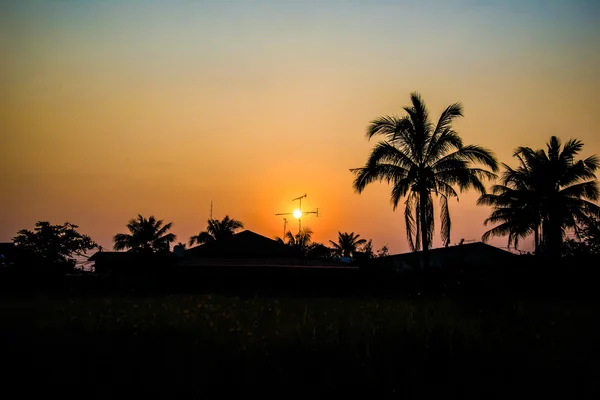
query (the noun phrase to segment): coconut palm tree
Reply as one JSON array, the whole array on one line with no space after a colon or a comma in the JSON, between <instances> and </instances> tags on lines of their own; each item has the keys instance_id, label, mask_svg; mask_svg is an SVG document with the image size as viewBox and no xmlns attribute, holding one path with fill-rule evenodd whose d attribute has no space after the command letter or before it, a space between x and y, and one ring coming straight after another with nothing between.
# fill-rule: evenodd
<instances>
[{"instance_id":1,"label":"coconut palm tree","mask_svg":"<svg viewBox=\"0 0 600 400\"><path fill-rule=\"evenodd\" d=\"M311 228L307 227L302 229L294 235L291 231L287 231L283 238L276 236L274 240L279 243L295 247L303 251L307 249L311 245L313 232Z\"/></svg>"},{"instance_id":2,"label":"coconut palm tree","mask_svg":"<svg viewBox=\"0 0 600 400\"><path fill-rule=\"evenodd\" d=\"M286 233L286 237L288 240L288 244L303 249L307 248L312 242L312 238L313 232L311 228L307 227L302 229L294 235L289 231Z\"/></svg>"},{"instance_id":3,"label":"coconut palm tree","mask_svg":"<svg viewBox=\"0 0 600 400\"><path fill-rule=\"evenodd\" d=\"M366 239L359 239L360 235L353 232L349 233L345 232L338 232L338 242L336 243L330 240L335 252L344 257L350 257L356 252L358 247L367 243Z\"/></svg>"},{"instance_id":4,"label":"coconut palm tree","mask_svg":"<svg viewBox=\"0 0 600 400\"><path fill-rule=\"evenodd\" d=\"M583 143L576 139L568 140L561 149L561 140L552 136L545 149L534 150L528 147L518 147L513 154L518 160L519 166L514 169L505 164L501 182L492 188L492 193L480 197L477 204L493 206L493 211L483 224L500 223L483 234L482 240L487 240L492 236L508 236L509 245L517 246L519 240L533 233L536 253L544 248L545 252L558 255L561 250L565 230L574 228L576 235L580 230L581 225L591 217L600 215L600 207L593 203L600 198L595 172L600 165L600 160L594 155L582 160L574 160L583 147Z\"/></svg>"},{"instance_id":5,"label":"coconut palm tree","mask_svg":"<svg viewBox=\"0 0 600 400\"><path fill-rule=\"evenodd\" d=\"M228 216L225 216L222 220L214 219L209 219L206 231L202 231L197 235L191 236L189 240L189 245L191 246L195 244L202 244L224 239L232 236L239 230L245 228L242 222L238 220L232 219Z\"/></svg>"},{"instance_id":6,"label":"coconut palm tree","mask_svg":"<svg viewBox=\"0 0 600 400\"><path fill-rule=\"evenodd\" d=\"M153 215L147 219L138 213L137 218L131 219L127 225L128 234L120 233L116 234L113 239L114 243L113 249L118 251L126 249L129 251L154 253L163 252L168 252L170 248L170 244L174 242L177 236L172 233L167 233L172 227L172 222L163 225L163 220L157 220Z\"/></svg>"},{"instance_id":7,"label":"coconut palm tree","mask_svg":"<svg viewBox=\"0 0 600 400\"><path fill-rule=\"evenodd\" d=\"M356 175L353 185L356 192L361 193L369 183L385 181L392 184L391 201L394 211L403 197L406 232L410 247L414 252L423 248L425 255L431 246L434 232L433 196L439 198L441 211L441 236L444 246L450 242L451 221L448 202L449 198L458 198L457 188L461 192L472 187L482 194L486 193L482 180L495 178L494 172L498 170L498 165L495 157L491 151L476 145L465 145L457 132L453 130L452 123L455 119L462 116L462 107L458 102L449 106L441 113L436 125L431 122L425 103L418 93L411 93L411 106L404 107L405 117L383 116L371 122L366 133L368 139L378 135L384 139L375 145L364 167L350 170ZM474 166L478 163L492 171Z\"/></svg>"}]
</instances>

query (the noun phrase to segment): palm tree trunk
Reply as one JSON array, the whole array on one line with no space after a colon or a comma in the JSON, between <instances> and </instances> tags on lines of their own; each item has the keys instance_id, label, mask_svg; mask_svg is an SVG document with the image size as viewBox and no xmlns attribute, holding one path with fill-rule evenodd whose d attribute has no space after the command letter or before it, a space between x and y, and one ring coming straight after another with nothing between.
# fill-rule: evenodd
<instances>
[{"instance_id":1,"label":"palm tree trunk","mask_svg":"<svg viewBox=\"0 0 600 400\"><path fill-rule=\"evenodd\" d=\"M430 244L428 241L428 233L429 227L427 224L427 218L426 214L427 204L427 195L423 190L419 195L420 218L421 238L423 249L423 267L428 269L429 265L429 250Z\"/></svg>"},{"instance_id":2,"label":"palm tree trunk","mask_svg":"<svg viewBox=\"0 0 600 400\"><path fill-rule=\"evenodd\" d=\"M546 256L553 257L560 257L562 248L562 234L561 225L556 222L556 218L549 217L549 218L545 220L542 226L543 252Z\"/></svg>"},{"instance_id":3,"label":"palm tree trunk","mask_svg":"<svg viewBox=\"0 0 600 400\"><path fill-rule=\"evenodd\" d=\"M560 224L557 224L556 219L553 219L550 226L551 229L549 237L549 247L548 252L550 256L555 257L560 257L562 250L562 230Z\"/></svg>"}]
</instances>

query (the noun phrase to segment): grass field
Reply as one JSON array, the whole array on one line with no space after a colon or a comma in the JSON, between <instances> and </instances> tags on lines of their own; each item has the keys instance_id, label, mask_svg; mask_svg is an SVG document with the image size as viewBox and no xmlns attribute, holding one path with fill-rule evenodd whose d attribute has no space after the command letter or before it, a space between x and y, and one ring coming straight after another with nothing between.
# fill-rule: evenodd
<instances>
[{"instance_id":1,"label":"grass field","mask_svg":"<svg viewBox=\"0 0 600 400\"><path fill-rule=\"evenodd\" d=\"M365 299L313 297L301 298L245 297L214 295L87 295L54 294L0 296L0 316L5 366L10 366L5 382L19 383L21 393L40 390L46 393L84 390L85 398L105 398L117 395L171 397L206 394L209 385L228 385L221 388L273 389L285 384L289 395L308 389L314 395L326 390L348 389L352 385L361 385L373 393L428 395L435 393L446 398L485 397L505 398L526 390L534 395L562 391L569 397L592 397L600 393L600 342L599 305L565 300L529 299L511 300L463 298Z\"/></svg>"}]
</instances>

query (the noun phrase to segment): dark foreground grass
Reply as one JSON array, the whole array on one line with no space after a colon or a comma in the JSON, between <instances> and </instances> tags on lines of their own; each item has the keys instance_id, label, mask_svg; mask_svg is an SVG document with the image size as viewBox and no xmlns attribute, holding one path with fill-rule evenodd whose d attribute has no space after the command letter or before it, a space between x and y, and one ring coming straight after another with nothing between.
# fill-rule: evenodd
<instances>
[{"instance_id":1,"label":"dark foreground grass","mask_svg":"<svg viewBox=\"0 0 600 400\"><path fill-rule=\"evenodd\" d=\"M140 397L151 395L166 398L207 395L212 385L221 385L219 391L242 390L246 397L249 390L274 390L287 397L306 390L314 397L329 390L357 390L358 385L372 394L407 394L419 397L435 394L447 398L499 398L561 394L570 398L597 396L600 392L600 325L597 321L600 309L597 304L543 299L498 300L435 298L410 300L382 299L240 297L215 295L94 296L59 294L0 296L0 316L5 382L16 385L21 395L40 391L46 394L74 394L83 398Z\"/></svg>"}]
</instances>

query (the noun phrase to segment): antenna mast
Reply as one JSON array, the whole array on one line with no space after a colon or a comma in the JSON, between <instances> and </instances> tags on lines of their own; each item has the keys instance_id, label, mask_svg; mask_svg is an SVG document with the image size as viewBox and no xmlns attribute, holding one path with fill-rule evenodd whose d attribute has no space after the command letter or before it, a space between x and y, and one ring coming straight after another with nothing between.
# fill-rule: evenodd
<instances>
[{"instance_id":1,"label":"antenna mast","mask_svg":"<svg viewBox=\"0 0 600 400\"><path fill-rule=\"evenodd\" d=\"M290 213L277 213L274 215L293 215L297 217L298 219L298 232L302 231L301 230L301 219L303 214L316 214L317 218L319 215L318 208L314 211L302 212L301 203L302 199L307 197L307 196L306 192L305 194L296 198L292 199L292 201L299 201L299 208L297 209L298 213L294 212ZM287 219L284 218L284 232L285 230L285 224L287 223Z\"/></svg>"}]
</instances>

